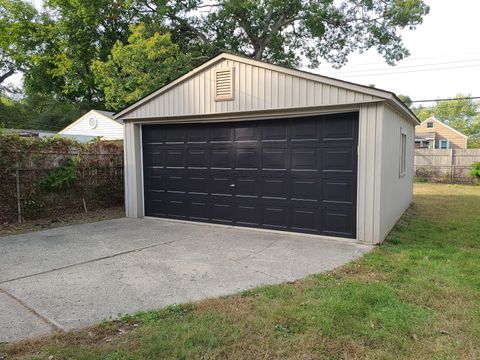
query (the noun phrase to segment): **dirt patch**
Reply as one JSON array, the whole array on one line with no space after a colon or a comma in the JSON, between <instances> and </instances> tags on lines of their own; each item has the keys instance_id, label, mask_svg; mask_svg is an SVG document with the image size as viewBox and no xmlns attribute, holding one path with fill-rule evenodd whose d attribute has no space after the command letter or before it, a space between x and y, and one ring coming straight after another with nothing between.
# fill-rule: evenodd
<instances>
[{"instance_id":1,"label":"dirt patch","mask_svg":"<svg viewBox=\"0 0 480 360\"><path fill-rule=\"evenodd\" d=\"M66 215L57 217L53 219L42 219L25 221L21 223L5 223L0 226L0 237L3 236L19 234L38 231L53 228L77 224L93 222L118 218L125 217L123 207L111 207L113 208L102 209L91 211L87 213L68 214Z\"/></svg>"}]
</instances>

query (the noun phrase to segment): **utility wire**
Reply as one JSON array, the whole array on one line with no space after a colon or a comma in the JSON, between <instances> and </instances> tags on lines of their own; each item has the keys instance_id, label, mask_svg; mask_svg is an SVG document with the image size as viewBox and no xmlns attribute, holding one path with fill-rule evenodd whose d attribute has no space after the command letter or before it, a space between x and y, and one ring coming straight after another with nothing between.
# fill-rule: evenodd
<instances>
[{"instance_id":1,"label":"utility wire","mask_svg":"<svg viewBox=\"0 0 480 360\"><path fill-rule=\"evenodd\" d=\"M340 78L354 77L375 76L388 75L392 75L408 73L425 72L429 71L448 70L456 69L461 68L465 68L476 67L480 66L480 64L471 64L473 65L456 66L441 68L427 69L411 70L394 72L380 73L365 74L353 75L346 75L344 76L340 74L335 75Z\"/></svg>"},{"instance_id":2,"label":"utility wire","mask_svg":"<svg viewBox=\"0 0 480 360\"><path fill-rule=\"evenodd\" d=\"M442 62L426 64L411 65L405 66L386 68L369 69L359 70L344 71L336 72L322 73L325 75L335 75L333 74L340 75L354 73L361 73L375 71L383 71L391 69L394 70L403 69L407 69L421 67L429 66L444 65L462 63L469 62L480 61L480 59L476 58L478 59L462 60L452 61L446 62Z\"/></svg>"},{"instance_id":3,"label":"utility wire","mask_svg":"<svg viewBox=\"0 0 480 360\"><path fill-rule=\"evenodd\" d=\"M431 102L449 101L462 100L473 100L480 99L480 96L476 96L474 97L470 97L452 98L435 99L425 100L412 100L411 103Z\"/></svg>"}]
</instances>

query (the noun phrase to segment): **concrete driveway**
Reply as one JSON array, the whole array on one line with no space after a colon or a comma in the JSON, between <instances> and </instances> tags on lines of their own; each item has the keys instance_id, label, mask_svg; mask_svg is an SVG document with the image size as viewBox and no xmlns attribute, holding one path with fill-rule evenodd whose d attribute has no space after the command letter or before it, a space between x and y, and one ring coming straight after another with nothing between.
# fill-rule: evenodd
<instances>
[{"instance_id":1,"label":"concrete driveway","mask_svg":"<svg viewBox=\"0 0 480 360\"><path fill-rule=\"evenodd\" d=\"M371 248L348 241L323 240L315 237L197 224L190 224L154 219L124 219L119 219L59 228L33 233L0 238L0 342L8 342L84 326L126 313L163 307L169 304L186 302L228 294L263 284L274 284L301 278L310 274L332 269L360 256Z\"/></svg>"}]
</instances>

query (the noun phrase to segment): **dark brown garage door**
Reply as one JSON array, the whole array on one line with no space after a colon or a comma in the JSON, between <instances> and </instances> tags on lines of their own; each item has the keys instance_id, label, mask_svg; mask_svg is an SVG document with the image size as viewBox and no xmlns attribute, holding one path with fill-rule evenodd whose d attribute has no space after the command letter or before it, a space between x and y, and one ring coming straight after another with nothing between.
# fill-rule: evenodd
<instances>
[{"instance_id":1,"label":"dark brown garage door","mask_svg":"<svg viewBox=\"0 0 480 360\"><path fill-rule=\"evenodd\" d=\"M203 124L147 125L142 126L145 209L145 215L151 216L312 233L354 238L356 227L357 149L358 113L341 114L287 119Z\"/></svg>"}]
</instances>

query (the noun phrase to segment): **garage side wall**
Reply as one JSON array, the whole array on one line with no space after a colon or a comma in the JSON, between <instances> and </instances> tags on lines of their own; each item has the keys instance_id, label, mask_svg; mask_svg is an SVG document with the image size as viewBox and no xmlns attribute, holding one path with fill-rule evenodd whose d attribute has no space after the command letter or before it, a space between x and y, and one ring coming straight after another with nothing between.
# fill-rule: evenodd
<instances>
[{"instance_id":1,"label":"garage side wall","mask_svg":"<svg viewBox=\"0 0 480 360\"><path fill-rule=\"evenodd\" d=\"M130 122L125 122L124 147L124 167L125 189L125 209L127 217L140 217L144 216L142 190L143 192L142 171L141 131L140 125L136 125Z\"/></svg>"},{"instance_id":2,"label":"garage side wall","mask_svg":"<svg viewBox=\"0 0 480 360\"><path fill-rule=\"evenodd\" d=\"M415 130L414 126L401 115L386 104L384 114L382 157L382 167L380 213L380 238L382 242L411 203L413 196L413 172L414 150L414 136ZM406 160L405 173L403 176L400 171L401 147L401 136L402 130L406 135Z\"/></svg>"},{"instance_id":3,"label":"garage side wall","mask_svg":"<svg viewBox=\"0 0 480 360\"><path fill-rule=\"evenodd\" d=\"M364 105L360 107L358 147L358 177L357 200L357 241L369 244L375 244L380 243L383 239L380 234L380 198L381 180L382 136L384 120L384 110L385 106L383 103Z\"/></svg>"}]
</instances>

